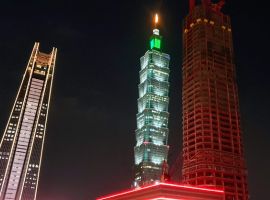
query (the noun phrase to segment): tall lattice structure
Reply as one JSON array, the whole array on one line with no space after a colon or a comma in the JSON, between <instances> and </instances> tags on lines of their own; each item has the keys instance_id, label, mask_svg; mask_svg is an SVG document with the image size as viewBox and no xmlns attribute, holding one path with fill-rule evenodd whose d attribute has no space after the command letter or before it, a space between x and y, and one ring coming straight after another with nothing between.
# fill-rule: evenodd
<instances>
[{"instance_id":1,"label":"tall lattice structure","mask_svg":"<svg viewBox=\"0 0 270 200\"><path fill-rule=\"evenodd\" d=\"M35 43L20 86L6 127L0 145L0 200L32 200L36 199L41 162L45 136L47 119L50 101L54 72L57 49L53 48L51 54L46 54L39 51L39 43Z\"/></svg>"},{"instance_id":2,"label":"tall lattice structure","mask_svg":"<svg viewBox=\"0 0 270 200\"><path fill-rule=\"evenodd\" d=\"M168 98L169 90L169 62L170 58L168 54L166 54L161 51L162 43L162 38L159 34L159 30L154 28L153 33L150 39L150 48L140 60L141 63L139 91L138 108L136 138L136 145L134 149L135 155L135 178L134 185L135 187L150 184L156 181L160 181L161 179L163 164L167 159L168 149L167 141L169 132L168 127L168 119L169 115L168 111L169 97Z\"/></svg>"},{"instance_id":3,"label":"tall lattice structure","mask_svg":"<svg viewBox=\"0 0 270 200\"><path fill-rule=\"evenodd\" d=\"M243 149L242 132L240 124L239 102L237 89L231 27L230 17L222 13L221 9L224 3L224 0L214 4L209 0L202 0L202 4L196 5L195 0L190 0L190 9L189 13L184 20L183 31L183 107L183 167L182 171L184 183L199 186L212 186L224 188L226 196L226 200L248 200L247 177L247 170L245 164Z\"/></svg>"}]
</instances>

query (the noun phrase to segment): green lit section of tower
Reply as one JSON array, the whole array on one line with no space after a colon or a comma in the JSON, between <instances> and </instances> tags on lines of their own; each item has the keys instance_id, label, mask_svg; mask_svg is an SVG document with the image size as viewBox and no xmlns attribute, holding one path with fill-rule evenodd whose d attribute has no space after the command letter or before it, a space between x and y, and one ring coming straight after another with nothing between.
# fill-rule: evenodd
<instances>
[{"instance_id":1,"label":"green lit section of tower","mask_svg":"<svg viewBox=\"0 0 270 200\"><path fill-rule=\"evenodd\" d=\"M161 37L160 37L157 35L153 35L150 40L150 49L155 49L160 50L161 46Z\"/></svg>"},{"instance_id":2,"label":"green lit section of tower","mask_svg":"<svg viewBox=\"0 0 270 200\"><path fill-rule=\"evenodd\" d=\"M170 58L169 55L162 52L162 38L159 34L159 30L154 28L153 34L150 38L150 48L140 60L141 64L141 69L139 73L140 77L138 105L136 139L136 145L134 149L135 155L135 177L134 186L136 187L146 185L158 181L160 181L161 177L163 162L167 160L167 156L169 147L167 144L169 130L168 129L168 121L169 115L168 111L169 97L168 98L169 90L169 62Z\"/></svg>"}]
</instances>

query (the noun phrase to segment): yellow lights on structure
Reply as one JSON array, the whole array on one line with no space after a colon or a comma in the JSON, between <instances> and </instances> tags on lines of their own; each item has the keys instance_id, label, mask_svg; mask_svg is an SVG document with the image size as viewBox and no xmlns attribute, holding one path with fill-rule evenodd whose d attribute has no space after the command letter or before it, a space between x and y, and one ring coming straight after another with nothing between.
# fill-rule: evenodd
<instances>
[{"instance_id":1,"label":"yellow lights on structure","mask_svg":"<svg viewBox=\"0 0 270 200\"><path fill-rule=\"evenodd\" d=\"M197 24L198 24L203 21L204 23L208 23L212 25L216 24L215 23L214 21L210 20L209 20L205 18L202 20L201 18L197 18L195 22L192 22L188 25L186 26L190 26L184 29L184 33L187 33L188 32L190 28L192 28ZM231 32L231 28L227 28L225 25L221 25L221 28L224 30L228 30L226 31Z\"/></svg>"},{"instance_id":2,"label":"yellow lights on structure","mask_svg":"<svg viewBox=\"0 0 270 200\"><path fill-rule=\"evenodd\" d=\"M49 90L49 98L47 104L47 110L45 122L46 122L45 124L43 136L41 151L40 162L39 162L37 178L37 186L36 184L34 199L36 199L38 186L39 182L40 171L40 167L42 162L43 153L45 137L46 136L47 120L49 109L51 97L52 88L53 84L54 76L55 64L57 52L57 48L53 48L50 59L49 63L48 76L46 79L46 84L49 78L51 79L51 82ZM51 72L50 74L50 70L51 68Z\"/></svg>"},{"instance_id":3,"label":"yellow lights on structure","mask_svg":"<svg viewBox=\"0 0 270 200\"><path fill-rule=\"evenodd\" d=\"M206 24L208 21L207 19L202 20L201 18L197 18L195 22L191 22L189 25L189 28L191 28L197 24L201 23L203 20ZM187 28L186 28L184 29L184 33L186 33L190 30Z\"/></svg>"},{"instance_id":4,"label":"yellow lights on structure","mask_svg":"<svg viewBox=\"0 0 270 200\"><path fill-rule=\"evenodd\" d=\"M56 53L57 49L55 48L53 48L53 50L51 54L50 53L50 58L47 64L48 64L48 72L47 72L44 85L45 87L42 92L41 99L40 103L41 102L44 102L44 99L45 93L49 79L49 78L54 78L50 76L51 71L53 74L54 72L54 68L55 64L54 62L56 58ZM42 144L42 148L39 165L38 164L37 184L35 188L34 199L36 199L37 192L39 180L40 167L41 165L44 141L46 133L46 125L49 107L50 100L51 94L51 89L53 80L51 79L51 83L49 93L49 100L47 104L48 105L47 110L45 122L45 126L43 135ZM37 111L38 113L36 122L34 129L34 133L36 134L42 107L42 104L44 103L41 103ZM33 139L30 145L30 151L31 153L28 160L27 161L26 168L29 169L30 159L30 158L32 154L32 150L34 145L34 141L36 140ZM27 173L26 175L26 172L23 177L23 186L25 185L26 181L25 182ZM19 196L20 194L20 198L18 199L21 199L23 190L21 190ZM52 69L52 70L49 69L53 68Z\"/></svg>"},{"instance_id":5,"label":"yellow lights on structure","mask_svg":"<svg viewBox=\"0 0 270 200\"><path fill-rule=\"evenodd\" d=\"M202 20L203 19L199 18L195 21L198 23L202 21Z\"/></svg>"},{"instance_id":6,"label":"yellow lights on structure","mask_svg":"<svg viewBox=\"0 0 270 200\"><path fill-rule=\"evenodd\" d=\"M16 98L13 106L12 111L9 117L7 125L5 129L4 134L5 134L10 124L10 120L12 116L14 109L17 103L21 89L22 89L24 80L27 75L27 73L30 73L32 76L34 67L33 67L31 62L35 62L36 57L38 52L39 47L39 43L36 42L32 51L31 56L28 62L26 70L23 76L23 80L21 82ZM7 177L7 169L4 174L4 179L3 177L2 184L0 190L0 194L2 194L3 190L3 186L6 184L4 184ZM14 139L17 138L18 134L19 126L17 126L15 132ZM19 117L18 119L19 123L18 121L19 124L22 119L22 113L24 113L20 111ZM23 100L22 107L24 107L26 100L26 96L28 95L24 95ZM15 146L15 141L14 140L11 147L11 151L12 153ZM11 161L11 155L10 153L8 160L7 166L9 166ZM30 78L27 83L27 88L29 88L30 82ZM3 136L0 145L1 146L4 139L4 137ZM32 59L33 58L35 59Z\"/></svg>"},{"instance_id":7,"label":"yellow lights on structure","mask_svg":"<svg viewBox=\"0 0 270 200\"><path fill-rule=\"evenodd\" d=\"M214 21L206 19L205 17L203 20L205 23L209 23L208 22L212 25L216 24L215 23ZM225 25L221 25L221 28L224 30L229 30L227 31L231 32L231 29L226 27ZM198 23L202 21L202 20L203 19L199 18L195 21ZM190 26L191 29L194 25L194 23L191 23ZM185 29L184 32L187 33L188 31L188 29Z\"/></svg>"}]
</instances>

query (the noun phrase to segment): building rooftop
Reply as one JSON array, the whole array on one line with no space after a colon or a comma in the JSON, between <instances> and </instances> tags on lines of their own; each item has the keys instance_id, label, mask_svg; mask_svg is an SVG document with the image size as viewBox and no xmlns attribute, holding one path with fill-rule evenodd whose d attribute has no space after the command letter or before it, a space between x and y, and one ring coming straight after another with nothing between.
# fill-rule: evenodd
<instances>
[{"instance_id":1,"label":"building rooftop","mask_svg":"<svg viewBox=\"0 0 270 200\"><path fill-rule=\"evenodd\" d=\"M108 195L106 196L97 198L97 200L224 200L224 191L222 190L209 188L197 187L187 185L183 185L168 183L158 183L143 187L135 188L117 193Z\"/></svg>"}]
</instances>

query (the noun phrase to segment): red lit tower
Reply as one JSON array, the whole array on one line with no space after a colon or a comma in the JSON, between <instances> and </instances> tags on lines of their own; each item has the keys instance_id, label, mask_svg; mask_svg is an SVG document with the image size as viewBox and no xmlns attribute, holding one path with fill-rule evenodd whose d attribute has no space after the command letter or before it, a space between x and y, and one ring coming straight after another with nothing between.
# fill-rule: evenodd
<instances>
[{"instance_id":1,"label":"red lit tower","mask_svg":"<svg viewBox=\"0 0 270 200\"><path fill-rule=\"evenodd\" d=\"M230 17L221 12L224 1L213 3L209 0L204 0L197 6L195 0L190 0L190 10L188 16L184 19L183 30L183 95L182 99L183 105L183 167L182 171L184 183L199 186L211 186L224 188L226 196L226 200L245 200L249 199L247 185L247 170L245 164L243 150L242 132L240 122L239 104L236 79L231 28Z\"/></svg>"}]
</instances>

